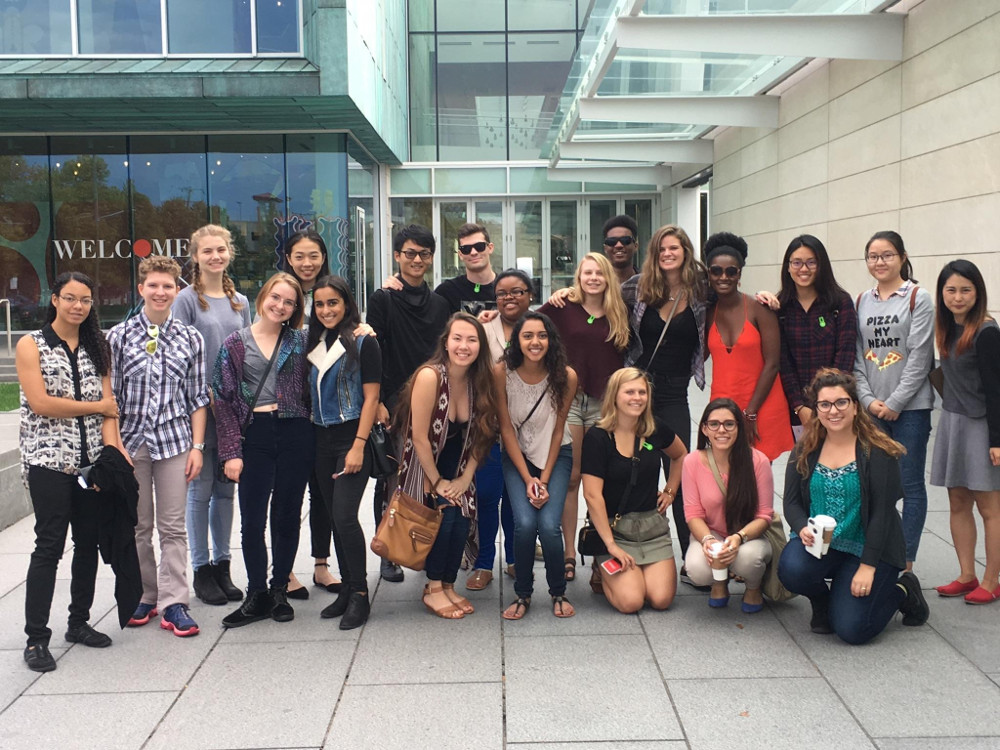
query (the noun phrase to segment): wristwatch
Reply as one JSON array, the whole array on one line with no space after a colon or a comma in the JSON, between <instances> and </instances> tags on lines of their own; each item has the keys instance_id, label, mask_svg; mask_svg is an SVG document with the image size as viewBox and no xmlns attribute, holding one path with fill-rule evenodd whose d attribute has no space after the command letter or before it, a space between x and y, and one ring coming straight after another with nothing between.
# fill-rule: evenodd
<instances>
[{"instance_id":1,"label":"wristwatch","mask_svg":"<svg viewBox=\"0 0 1000 750\"><path fill-rule=\"evenodd\" d=\"M204 452L205 448L205 443L201 442L203 443L194 443L191 448Z\"/></svg>"}]
</instances>

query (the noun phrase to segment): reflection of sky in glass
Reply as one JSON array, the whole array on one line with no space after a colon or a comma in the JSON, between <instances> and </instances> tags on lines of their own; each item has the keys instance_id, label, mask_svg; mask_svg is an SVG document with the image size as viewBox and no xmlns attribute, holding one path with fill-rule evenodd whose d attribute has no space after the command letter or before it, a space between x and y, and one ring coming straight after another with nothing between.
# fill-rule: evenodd
<instances>
[{"instance_id":1,"label":"reflection of sky in glass","mask_svg":"<svg viewBox=\"0 0 1000 750\"><path fill-rule=\"evenodd\" d=\"M0 20L0 54L60 54L67 55L71 53L70 14L70 0L6 0L2 5L2 14Z\"/></svg>"},{"instance_id":2,"label":"reflection of sky in glass","mask_svg":"<svg viewBox=\"0 0 1000 750\"><path fill-rule=\"evenodd\" d=\"M251 53L250 0L168 0L167 9L169 50L172 54L237 53Z\"/></svg>"},{"instance_id":3,"label":"reflection of sky in glass","mask_svg":"<svg viewBox=\"0 0 1000 750\"><path fill-rule=\"evenodd\" d=\"M256 0L257 45L259 53L298 52L298 29L299 25L297 0Z\"/></svg>"},{"instance_id":4,"label":"reflection of sky in glass","mask_svg":"<svg viewBox=\"0 0 1000 750\"><path fill-rule=\"evenodd\" d=\"M78 0L78 22L80 38L79 42L81 54L156 54L161 53L160 0Z\"/></svg>"}]
</instances>

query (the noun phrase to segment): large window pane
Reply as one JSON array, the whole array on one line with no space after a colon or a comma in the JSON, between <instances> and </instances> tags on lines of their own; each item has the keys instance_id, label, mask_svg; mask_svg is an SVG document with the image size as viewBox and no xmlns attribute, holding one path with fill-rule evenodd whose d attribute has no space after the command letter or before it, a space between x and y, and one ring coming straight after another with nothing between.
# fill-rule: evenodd
<instances>
[{"instance_id":1,"label":"large window pane","mask_svg":"<svg viewBox=\"0 0 1000 750\"><path fill-rule=\"evenodd\" d=\"M167 0L168 46L171 54L248 54L252 52L251 43L250 8L248 0L213 0L209 2L202 0Z\"/></svg>"},{"instance_id":2,"label":"large window pane","mask_svg":"<svg viewBox=\"0 0 1000 750\"><path fill-rule=\"evenodd\" d=\"M550 288L554 290L570 286L572 282L578 260L577 245L577 204L575 200L560 201L552 200L550 204L550 251L551 275Z\"/></svg>"},{"instance_id":3,"label":"large window pane","mask_svg":"<svg viewBox=\"0 0 1000 750\"><path fill-rule=\"evenodd\" d=\"M439 131L440 142L439 157L441 161L466 161L505 160L507 156L507 130L506 43L504 34L451 34L439 36L438 93Z\"/></svg>"},{"instance_id":4,"label":"large window pane","mask_svg":"<svg viewBox=\"0 0 1000 750\"><path fill-rule=\"evenodd\" d=\"M208 222L208 203L205 140L204 136L135 136L130 140L129 171L131 177L133 229L136 243L141 240L150 244L153 252L177 257L185 269L186 277L190 279L187 242L193 231Z\"/></svg>"},{"instance_id":5,"label":"large window pane","mask_svg":"<svg viewBox=\"0 0 1000 750\"><path fill-rule=\"evenodd\" d=\"M208 136L209 200L211 220L226 227L232 232L237 254L232 264L234 276L239 279L239 287L253 302L263 281L277 270L279 241L283 236L282 218L285 214L284 154L281 135Z\"/></svg>"},{"instance_id":6,"label":"large window pane","mask_svg":"<svg viewBox=\"0 0 1000 750\"><path fill-rule=\"evenodd\" d=\"M504 31L506 20L505 0L437 0L437 31ZM535 2L535 6L543 4Z\"/></svg>"},{"instance_id":7,"label":"large window pane","mask_svg":"<svg viewBox=\"0 0 1000 750\"><path fill-rule=\"evenodd\" d=\"M350 241L352 268L352 287L358 297L358 304L364 310L367 306L366 301L376 287L376 281L385 277L376 264L376 245L378 234L378 226L376 219L377 165L351 141L348 145L348 166Z\"/></svg>"},{"instance_id":8,"label":"large window pane","mask_svg":"<svg viewBox=\"0 0 1000 750\"><path fill-rule=\"evenodd\" d=\"M400 229L411 224L417 224L430 229L433 225L433 207L431 198L391 198L390 203L391 224L390 233L390 240ZM386 275L393 273L397 270L393 267L391 270L387 269Z\"/></svg>"},{"instance_id":9,"label":"large window pane","mask_svg":"<svg viewBox=\"0 0 1000 750\"><path fill-rule=\"evenodd\" d=\"M484 167L482 168L439 168L435 170L435 193L440 194L501 194L506 193L506 174L503 167Z\"/></svg>"},{"instance_id":10,"label":"large window pane","mask_svg":"<svg viewBox=\"0 0 1000 750\"><path fill-rule=\"evenodd\" d=\"M46 142L44 138L0 138L0 296L11 301L12 328L27 331L41 326L48 301L49 275L47 269L49 234L49 174Z\"/></svg>"},{"instance_id":11,"label":"large window pane","mask_svg":"<svg viewBox=\"0 0 1000 750\"><path fill-rule=\"evenodd\" d=\"M438 254L440 258L440 271L442 280L454 277L465 271L457 256L456 241L458 228L469 221L467 205L465 201L455 202L442 202L439 207L440 215L440 234L438 238Z\"/></svg>"},{"instance_id":12,"label":"large window pane","mask_svg":"<svg viewBox=\"0 0 1000 750\"><path fill-rule=\"evenodd\" d=\"M639 268L644 259L649 241L652 235L652 199L632 199L626 198L624 202L624 213L636 221L639 229L637 240L638 251L635 260L635 265Z\"/></svg>"},{"instance_id":13,"label":"large window pane","mask_svg":"<svg viewBox=\"0 0 1000 750\"><path fill-rule=\"evenodd\" d=\"M70 0L22 0L13 2L4 2L0 8L0 54L46 55L50 54L67 55L71 53L71 33Z\"/></svg>"},{"instance_id":14,"label":"large window pane","mask_svg":"<svg viewBox=\"0 0 1000 750\"><path fill-rule=\"evenodd\" d=\"M409 61L410 85L409 112L411 145L409 158L413 161L435 161L437 157L437 103L435 94L437 57L434 34L411 34L409 38Z\"/></svg>"},{"instance_id":15,"label":"large window pane","mask_svg":"<svg viewBox=\"0 0 1000 750\"><path fill-rule=\"evenodd\" d=\"M514 201L515 246L516 252L515 266L528 272L536 290L540 290L541 299L546 299L551 289L542 286L542 202L537 200Z\"/></svg>"},{"instance_id":16,"label":"large window pane","mask_svg":"<svg viewBox=\"0 0 1000 750\"><path fill-rule=\"evenodd\" d=\"M149 255L149 248L131 243L128 222L128 168L124 137L52 137L51 173L54 220L52 244L55 250L55 272L80 271L94 279L102 324L110 326L122 319L134 301L133 256Z\"/></svg>"},{"instance_id":17,"label":"large window pane","mask_svg":"<svg viewBox=\"0 0 1000 750\"><path fill-rule=\"evenodd\" d=\"M508 29L513 30L576 30L576 8L578 0L546 0L542 2L535 0L507 0L508 8ZM584 1L581 5L588 5Z\"/></svg>"},{"instance_id":18,"label":"large window pane","mask_svg":"<svg viewBox=\"0 0 1000 750\"><path fill-rule=\"evenodd\" d=\"M258 53L293 53L299 51L299 31L298 2L294 0L256 0L257 49Z\"/></svg>"},{"instance_id":19,"label":"large window pane","mask_svg":"<svg viewBox=\"0 0 1000 750\"><path fill-rule=\"evenodd\" d=\"M568 76L575 50L575 33L551 34L510 34L508 49L509 123L510 159L537 159L541 157L557 106Z\"/></svg>"},{"instance_id":20,"label":"large window pane","mask_svg":"<svg viewBox=\"0 0 1000 750\"><path fill-rule=\"evenodd\" d=\"M82 54L161 54L161 17L159 0L78 0L79 49Z\"/></svg>"},{"instance_id":21,"label":"large window pane","mask_svg":"<svg viewBox=\"0 0 1000 750\"><path fill-rule=\"evenodd\" d=\"M423 1L412 1L407 3L408 9L408 27L411 32L424 31L434 31L434 5L433 0L425 0Z\"/></svg>"}]
</instances>

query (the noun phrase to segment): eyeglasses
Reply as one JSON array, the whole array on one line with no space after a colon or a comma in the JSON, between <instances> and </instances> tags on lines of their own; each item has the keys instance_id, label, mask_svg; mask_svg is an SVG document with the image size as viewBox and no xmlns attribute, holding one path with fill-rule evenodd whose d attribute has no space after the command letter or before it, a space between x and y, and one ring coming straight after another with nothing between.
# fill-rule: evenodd
<instances>
[{"instance_id":1,"label":"eyeglasses","mask_svg":"<svg viewBox=\"0 0 1000 750\"><path fill-rule=\"evenodd\" d=\"M816 404L818 411L826 413L835 408L838 412L846 410L853 401L849 398L841 398L832 402L830 401L817 401Z\"/></svg>"},{"instance_id":2,"label":"eyeglasses","mask_svg":"<svg viewBox=\"0 0 1000 750\"><path fill-rule=\"evenodd\" d=\"M481 253L484 253L489 243L483 241L467 244L458 244L458 250L462 255L466 255L470 254L474 251Z\"/></svg>"},{"instance_id":3,"label":"eyeglasses","mask_svg":"<svg viewBox=\"0 0 1000 750\"><path fill-rule=\"evenodd\" d=\"M428 250L417 251L411 250L403 250L399 252L408 259L412 261L418 257L424 261L430 260L434 254Z\"/></svg>"},{"instance_id":4,"label":"eyeglasses","mask_svg":"<svg viewBox=\"0 0 1000 750\"><path fill-rule=\"evenodd\" d=\"M735 266L728 266L724 268L721 266L713 265L709 268L709 272L712 277L720 278L724 275L731 280L740 275L740 269Z\"/></svg>"},{"instance_id":5,"label":"eyeglasses","mask_svg":"<svg viewBox=\"0 0 1000 750\"><path fill-rule=\"evenodd\" d=\"M80 298L70 295L59 295L59 299L63 300L68 306L72 307L79 303L86 308L93 306L94 301L91 297Z\"/></svg>"},{"instance_id":6,"label":"eyeglasses","mask_svg":"<svg viewBox=\"0 0 1000 750\"><path fill-rule=\"evenodd\" d=\"M789 267L794 270L799 270L804 266L810 270L815 270L817 266L817 262L816 259L809 259L804 261L799 259L794 259L789 261Z\"/></svg>"},{"instance_id":7,"label":"eyeglasses","mask_svg":"<svg viewBox=\"0 0 1000 750\"><path fill-rule=\"evenodd\" d=\"M150 324L147 328L147 334L151 339L145 343L145 350L148 354L152 355L156 353L158 346L158 338L160 334L160 330L158 326L154 324Z\"/></svg>"},{"instance_id":8,"label":"eyeglasses","mask_svg":"<svg viewBox=\"0 0 1000 750\"><path fill-rule=\"evenodd\" d=\"M892 262L898 255L898 253L890 252L880 254L870 254L866 255L866 262L870 265L874 265L880 262L888 264Z\"/></svg>"},{"instance_id":9,"label":"eyeglasses","mask_svg":"<svg viewBox=\"0 0 1000 750\"><path fill-rule=\"evenodd\" d=\"M734 420L727 420L723 421L715 420L710 420L705 423L705 425L710 431L717 432L720 428L728 432L734 431L737 427L737 422Z\"/></svg>"},{"instance_id":10,"label":"eyeglasses","mask_svg":"<svg viewBox=\"0 0 1000 750\"><path fill-rule=\"evenodd\" d=\"M495 299L499 301L509 297L515 299L519 299L526 294L530 293L527 289L520 288L516 288L508 291L497 291L495 294Z\"/></svg>"},{"instance_id":11,"label":"eyeglasses","mask_svg":"<svg viewBox=\"0 0 1000 750\"><path fill-rule=\"evenodd\" d=\"M284 309L294 310L296 307L296 301L282 298L275 292L271 292L268 296L269 301L276 304L280 304Z\"/></svg>"},{"instance_id":12,"label":"eyeglasses","mask_svg":"<svg viewBox=\"0 0 1000 750\"><path fill-rule=\"evenodd\" d=\"M625 236L607 237L603 240L603 245L610 247L614 247L615 245L620 243L623 247L627 247L631 245L635 242L635 238L629 235L623 235Z\"/></svg>"}]
</instances>

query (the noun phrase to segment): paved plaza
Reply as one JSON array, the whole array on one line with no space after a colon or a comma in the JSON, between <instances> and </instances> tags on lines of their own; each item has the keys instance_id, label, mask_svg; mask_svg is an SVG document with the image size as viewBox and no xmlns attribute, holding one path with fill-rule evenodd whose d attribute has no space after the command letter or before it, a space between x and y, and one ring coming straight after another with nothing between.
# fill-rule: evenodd
<instances>
[{"instance_id":1,"label":"paved plaza","mask_svg":"<svg viewBox=\"0 0 1000 750\"><path fill-rule=\"evenodd\" d=\"M579 613L568 621L553 618L543 587L525 621L504 622L499 612L513 597L512 582L495 568L496 579L486 590L470 595L477 613L454 623L435 618L419 602L423 576L408 571L403 584L378 582L376 558L371 557L372 617L364 628L344 633L318 613L334 596L312 586L309 602L294 602L295 621L283 625L269 621L226 632L219 623L230 607L209 607L195 600L191 612L202 628L199 636L181 640L157 628L158 617L142 628L118 631L110 568L102 566L91 621L115 639L111 649L94 650L62 640L69 593L69 557L61 565L51 620L57 671L40 676L22 663L24 580L34 536L30 516L0 533L0 709L0 746L3 750L305 748L431 750L662 750L686 748L982 749L1000 748L1000 605L976 607L928 594L932 617L923 628L904 628L897 619L872 643L858 648L808 631L808 603L799 599L747 616L739 611L738 585L728 610L709 610L705 596L684 585L670 610L621 616L588 589L586 568L568 592ZM951 580L956 571L944 490L930 487L930 509L916 569L925 589ZM296 569L304 583L311 573L306 522ZM234 579L244 584L237 523L234 532ZM699 415L706 396L693 390L692 412ZM370 535L368 492L361 512ZM779 494L784 461L775 465ZM539 561L535 582L545 581Z\"/></svg>"}]
</instances>

